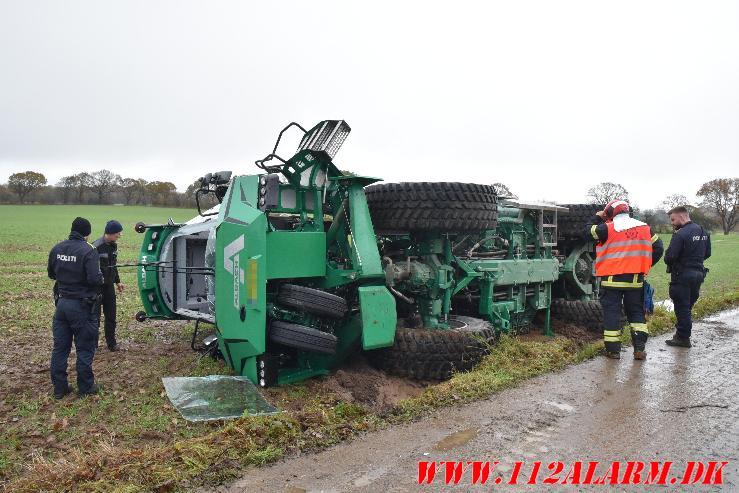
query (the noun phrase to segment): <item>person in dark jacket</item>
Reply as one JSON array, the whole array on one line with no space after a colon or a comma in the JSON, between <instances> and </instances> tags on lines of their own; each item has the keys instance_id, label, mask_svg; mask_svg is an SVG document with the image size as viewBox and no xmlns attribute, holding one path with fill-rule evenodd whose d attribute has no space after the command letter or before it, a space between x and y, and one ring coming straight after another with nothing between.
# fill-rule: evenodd
<instances>
[{"instance_id":1,"label":"person in dark jacket","mask_svg":"<svg viewBox=\"0 0 739 493\"><path fill-rule=\"evenodd\" d=\"M69 239L54 246L49 254L47 270L49 278L56 281L55 291L56 307L53 322L53 346L50 369L55 398L60 399L71 392L67 377L67 363L73 340L76 348L76 362L78 393L82 395L96 394L99 388L94 379L92 364L99 337L99 312L98 305L99 289L103 282L103 276L100 270L98 252L86 241L91 232L90 222L86 219L78 217L73 221Z\"/></svg>"},{"instance_id":2,"label":"person in dark jacket","mask_svg":"<svg viewBox=\"0 0 739 493\"><path fill-rule=\"evenodd\" d=\"M699 225L690 220L688 210L684 207L675 207L669 213L671 222L675 230L664 258L671 276L669 287L669 295L673 302L677 319L676 332L671 339L665 341L669 346L691 347L692 320L691 315L692 309L699 297L700 287L703 282L708 271L704 266L704 261L711 256L710 234Z\"/></svg>"},{"instance_id":3,"label":"person in dark jacket","mask_svg":"<svg viewBox=\"0 0 739 493\"><path fill-rule=\"evenodd\" d=\"M104 317L104 333L107 346L110 351L115 351L119 349L115 336L116 322L116 287L119 293L123 293L125 285L121 283L117 267L117 240L121 237L123 228L120 222L111 220L106 223L104 235L92 243L97 250L100 258L100 268L104 277L104 282L101 289L102 299L101 303Z\"/></svg>"}]
</instances>

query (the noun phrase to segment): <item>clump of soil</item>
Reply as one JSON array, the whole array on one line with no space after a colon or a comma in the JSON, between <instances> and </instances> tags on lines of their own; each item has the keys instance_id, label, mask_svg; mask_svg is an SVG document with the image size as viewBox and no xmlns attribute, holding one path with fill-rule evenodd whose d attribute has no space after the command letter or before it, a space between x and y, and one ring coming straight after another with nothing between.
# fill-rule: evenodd
<instances>
[{"instance_id":1,"label":"clump of soil","mask_svg":"<svg viewBox=\"0 0 739 493\"><path fill-rule=\"evenodd\" d=\"M584 327L576 325L557 319L552 319L552 328L555 334L565 337L574 341L578 346L600 340L602 337L602 333L595 332Z\"/></svg>"},{"instance_id":2,"label":"clump of soil","mask_svg":"<svg viewBox=\"0 0 739 493\"><path fill-rule=\"evenodd\" d=\"M330 376L325 378L320 382L323 388L338 395L346 401L361 404L380 414L388 412L402 399L418 395L428 386L428 382L422 382L389 375L369 365L363 356L357 355L353 360L345 365Z\"/></svg>"},{"instance_id":3,"label":"clump of soil","mask_svg":"<svg viewBox=\"0 0 739 493\"><path fill-rule=\"evenodd\" d=\"M551 317L551 327L556 337L564 337L574 342L578 349L585 345L602 339L602 333L598 331L594 331L587 327L575 324L562 319ZM551 338L544 335L544 321L543 312L540 312L534 321L527 333L519 334L519 338L526 341L534 341L545 342Z\"/></svg>"}]
</instances>

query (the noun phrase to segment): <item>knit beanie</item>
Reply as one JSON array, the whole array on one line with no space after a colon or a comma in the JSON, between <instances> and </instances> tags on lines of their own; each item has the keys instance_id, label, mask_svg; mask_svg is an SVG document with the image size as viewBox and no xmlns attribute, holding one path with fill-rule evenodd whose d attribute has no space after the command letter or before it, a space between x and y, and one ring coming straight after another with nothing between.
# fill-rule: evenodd
<instances>
[{"instance_id":1,"label":"knit beanie","mask_svg":"<svg viewBox=\"0 0 739 493\"><path fill-rule=\"evenodd\" d=\"M122 231L123 229L121 223L116 220L111 220L106 223L105 230L105 234L115 234Z\"/></svg>"},{"instance_id":2,"label":"knit beanie","mask_svg":"<svg viewBox=\"0 0 739 493\"><path fill-rule=\"evenodd\" d=\"M91 233L91 224L86 218L78 217L74 219L72 224L71 231L76 232L85 237L89 236Z\"/></svg>"}]
</instances>

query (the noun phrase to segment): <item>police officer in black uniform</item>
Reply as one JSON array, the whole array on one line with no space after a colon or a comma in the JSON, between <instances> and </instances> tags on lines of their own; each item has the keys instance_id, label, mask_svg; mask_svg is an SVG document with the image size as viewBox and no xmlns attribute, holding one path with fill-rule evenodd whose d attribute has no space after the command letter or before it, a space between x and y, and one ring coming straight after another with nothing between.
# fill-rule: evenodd
<instances>
[{"instance_id":1,"label":"police officer in black uniform","mask_svg":"<svg viewBox=\"0 0 739 493\"><path fill-rule=\"evenodd\" d=\"M55 291L56 307L53 322L53 334L54 342L51 358L50 373L56 399L61 399L70 392L67 377L67 363L73 340L76 348L76 362L78 393L82 395L96 394L99 390L93 375L92 363L98 342L99 328L99 289L103 282L103 276L100 270L98 252L86 241L91 232L90 222L86 219L78 217L73 221L69 239L54 246L49 255L48 264L48 276L56 281Z\"/></svg>"},{"instance_id":2,"label":"police officer in black uniform","mask_svg":"<svg viewBox=\"0 0 739 493\"><path fill-rule=\"evenodd\" d=\"M691 344L690 340L692 327L691 310L699 297L700 287L708 271L704 266L704 261L711 256L710 234L699 225L690 220L688 210L684 207L675 207L669 213L671 222L675 231L664 257L671 279L669 286L669 295L673 302L677 321L675 335L670 339L665 341L667 345L690 348Z\"/></svg>"},{"instance_id":3,"label":"police officer in black uniform","mask_svg":"<svg viewBox=\"0 0 739 493\"><path fill-rule=\"evenodd\" d=\"M92 243L100 256L100 267L104 277L104 282L101 289L102 299L101 303L104 317L104 333L107 346L110 351L115 351L119 349L115 336L116 322L116 287L121 294L125 286L121 283L118 271L116 267L117 261L117 241L120 237L123 229L121 223L115 220L111 220L106 223L104 235Z\"/></svg>"}]
</instances>

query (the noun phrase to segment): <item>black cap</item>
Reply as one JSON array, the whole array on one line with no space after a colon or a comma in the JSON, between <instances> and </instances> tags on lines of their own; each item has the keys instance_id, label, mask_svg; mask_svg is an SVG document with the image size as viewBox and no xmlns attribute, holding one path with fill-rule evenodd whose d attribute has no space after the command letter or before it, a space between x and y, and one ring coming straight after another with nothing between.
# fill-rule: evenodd
<instances>
[{"instance_id":1,"label":"black cap","mask_svg":"<svg viewBox=\"0 0 739 493\"><path fill-rule=\"evenodd\" d=\"M76 217L73 222L71 229L72 232L76 232L85 237L89 236L91 233L91 223L87 219L80 217Z\"/></svg>"}]
</instances>

